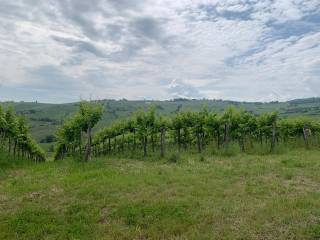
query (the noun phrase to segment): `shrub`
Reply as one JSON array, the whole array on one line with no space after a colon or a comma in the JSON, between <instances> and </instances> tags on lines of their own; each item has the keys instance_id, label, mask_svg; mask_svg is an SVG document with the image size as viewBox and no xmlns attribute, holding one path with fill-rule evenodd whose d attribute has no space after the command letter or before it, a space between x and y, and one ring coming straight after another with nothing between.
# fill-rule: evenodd
<instances>
[{"instance_id":1,"label":"shrub","mask_svg":"<svg viewBox=\"0 0 320 240\"><path fill-rule=\"evenodd\" d=\"M180 155L177 153L172 153L168 158L168 162L173 163L175 163L179 162L180 158Z\"/></svg>"}]
</instances>

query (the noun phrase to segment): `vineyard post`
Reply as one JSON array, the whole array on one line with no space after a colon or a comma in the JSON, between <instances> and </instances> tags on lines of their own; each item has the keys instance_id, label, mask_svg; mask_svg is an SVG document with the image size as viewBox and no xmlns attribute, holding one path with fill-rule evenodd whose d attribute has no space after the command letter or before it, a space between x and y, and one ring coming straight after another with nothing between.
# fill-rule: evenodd
<instances>
[{"instance_id":1,"label":"vineyard post","mask_svg":"<svg viewBox=\"0 0 320 240\"><path fill-rule=\"evenodd\" d=\"M166 132L165 127L162 127L161 130L161 157L164 157L165 153L165 136Z\"/></svg>"},{"instance_id":2,"label":"vineyard post","mask_svg":"<svg viewBox=\"0 0 320 240\"><path fill-rule=\"evenodd\" d=\"M305 148L308 149L309 148L308 139L308 128L305 127L307 126L303 126L303 130L302 128L303 132L303 137L305 145Z\"/></svg>"},{"instance_id":3,"label":"vineyard post","mask_svg":"<svg viewBox=\"0 0 320 240\"><path fill-rule=\"evenodd\" d=\"M272 124L272 137L271 148L271 152L274 152L275 148L276 140L276 126L277 120L276 115L273 119Z\"/></svg>"},{"instance_id":4,"label":"vineyard post","mask_svg":"<svg viewBox=\"0 0 320 240\"><path fill-rule=\"evenodd\" d=\"M148 138L147 140L147 135L144 135L143 138L143 144L144 156L147 156L147 144Z\"/></svg>"},{"instance_id":5,"label":"vineyard post","mask_svg":"<svg viewBox=\"0 0 320 240\"><path fill-rule=\"evenodd\" d=\"M87 130L87 143L85 157L85 161L88 161L90 157L91 153L91 141L92 143L91 133L92 129L91 128L91 124L89 123Z\"/></svg>"}]
</instances>

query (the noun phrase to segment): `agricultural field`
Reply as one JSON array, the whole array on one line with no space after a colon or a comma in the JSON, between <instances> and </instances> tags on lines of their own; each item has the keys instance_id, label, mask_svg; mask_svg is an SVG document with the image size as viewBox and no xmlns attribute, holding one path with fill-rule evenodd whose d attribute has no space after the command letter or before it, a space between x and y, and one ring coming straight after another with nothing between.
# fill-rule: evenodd
<instances>
[{"instance_id":1,"label":"agricultural field","mask_svg":"<svg viewBox=\"0 0 320 240\"><path fill-rule=\"evenodd\" d=\"M38 144L28 126L24 112L5 105L0 110L0 167L0 239L320 239L320 160L320 125L318 119L308 115L284 116L279 110L256 112L231 106L222 111L215 111L204 106L197 111L189 110L164 114L154 105L138 110L126 118L120 118L102 127L105 109L102 103L81 101L75 111L58 125L54 136L49 136Z\"/></svg>"},{"instance_id":2,"label":"agricultural field","mask_svg":"<svg viewBox=\"0 0 320 240\"><path fill-rule=\"evenodd\" d=\"M36 164L32 162L12 160L2 153L0 176L0 239L156 239L320 239L320 172L319 150L310 150L298 149L275 154L262 155L250 154L237 154L229 156L205 154L201 157L194 153L183 153L163 159L110 157L94 158L89 163L78 162L69 158L62 161Z\"/></svg>"},{"instance_id":3,"label":"agricultural field","mask_svg":"<svg viewBox=\"0 0 320 240\"><path fill-rule=\"evenodd\" d=\"M185 111L194 111L206 107L211 111L222 112L231 105L238 108L242 108L254 113L259 114L272 111L279 111L280 117L286 117L303 115L318 118L320 117L320 98L310 98L308 99L294 100L286 102L255 103L218 100L199 100L177 99L169 101L139 101L117 100L102 100L97 102L103 105L104 109L103 115L101 120L95 129L110 125L115 121L121 119L125 119L141 108L147 109L151 106L155 106L157 110L160 114L168 116ZM3 107L12 106L18 114L24 114L29 120L31 134L38 142L45 141L46 137L54 135L61 124L69 117L77 111L79 103L55 104L50 104L34 102L4 102Z\"/></svg>"}]
</instances>

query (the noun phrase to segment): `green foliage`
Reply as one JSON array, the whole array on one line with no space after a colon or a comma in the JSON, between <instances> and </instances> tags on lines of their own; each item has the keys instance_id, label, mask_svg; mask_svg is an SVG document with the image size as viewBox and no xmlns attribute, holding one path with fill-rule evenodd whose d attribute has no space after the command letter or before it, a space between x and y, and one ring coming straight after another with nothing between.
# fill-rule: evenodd
<instances>
[{"instance_id":1,"label":"green foliage","mask_svg":"<svg viewBox=\"0 0 320 240\"><path fill-rule=\"evenodd\" d=\"M91 152L91 130L98 122L101 119L103 111L101 106L99 105L96 106L91 103L83 101L80 104L78 112L73 116L66 121L64 123L60 128L57 133L58 143L55 154L54 159L57 160L61 159L68 153L74 155L78 155L81 159L83 152L82 146L83 138L82 134L83 132L87 133L87 137L86 152L85 158L87 161L90 156Z\"/></svg>"},{"instance_id":2,"label":"green foliage","mask_svg":"<svg viewBox=\"0 0 320 240\"><path fill-rule=\"evenodd\" d=\"M100 129L106 126L111 126L113 122L123 119L129 118L131 114L139 109L146 109L150 104L154 105L158 113L169 117L177 112L194 111L199 111L205 104L209 111L214 111L221 113L231 105L233 105L238 109L242 108L255 114L260 114L277 110L279 111L279 117L283 118L294 117L302 115L314 118L319 118L320 102L320 97L313 99L305 99L286 102L258 103L239 102L219 100L188 100L184 99L168 101L139 101L117 100L105 100L97 101L105 110L101 120L97 125L96 129ZM5 107L12 105L18 115L23 114L29 119L31 128L30 131L32 135L38 142L43 139L48 135L53 135L57 130L64 120L76 113L79 107L79 103L55 104L50 104L30 102L7 102L2 104Z\"/></svg>"},{"instance_id":3,"label":"green foliage","mask_svg":"<svg viewBox=\"0 0 320 240\"><path fill-rule=\"evenodd\" d=\"M199 161L201 162L205 162L206 159L205 158L203 155L201 155Z\"/></svg>"},{"instance_id":4,"label":"green foliage","mask_svg":"<svg viewBox=\"0 0 320 240\"><path fill-rule=\"evenodd\" d=\"M168 160L168 162L171 163L178 163L180 161L180 157L179 153L173 152L169 155Z\"/></svg>"},{"instance_id":5,"label":"green foliage","mask_svg":"<svg viewBox=\"0 0 320 240\"><path fill-rule=\"evenodd\" d=\"M56 137L53 135L49 135L45 136L41 141L40 139L40 143L52 143L56 141Z\"/></svg>"},{"instance_id":6,"label":"green foliage","mask_svg":"<svg viewBox=\"0 0 320 240\"><path fill-rule=\"evenodd\" d=\"M26 120L24 116L20 116L16 115L12 107L8 107L8 108L5 112L0 104L0 138L1 148L8 152L8 154L12 155L19 158L27 158L31 159L35 161L45 161L45 155L43 151L30 135Z\"/></svg>"},{"instance_id":7,"label":"green foliage","mask_svg":"<svg viewBox=\"0 0 320 240\"><path fill-rule=\"evenodd\" d=\"M88 102L84 101L83 100L80 104L79 111L77 115L75 116L79 118L78 121L80 122L78 123L82 130L83 131L87 131L88 128L92 128L98 123L101 118L103 113L102 107L103 106L99 105L96 106Z\"/></svg>"},{"instance_id":8,"label":"green foliage","mask_svg":"<svg viewBox=\"0 0 320 240\"><path fill-rule=\"evenodd\" d=\"M204 108L198 112L179 112L170 118L165 117L157 114L153 106L147 111L141 109L131 118L116 122L111 126L98 131L94 138L93 145L95 155L109 155L130 152L134 154L138 151L142 151L144 156L153 155L159 148L161 157L164 157L166 148L190 151L196 150L200 153L204 151L208 148L215 152L225 155L234 155L237 151L233 148L236 143L241 152L254 152L256 148L257 152L266 149L264 152L271 152L275 153L281 150L278 146L286 144L291 145L290 139L294 139L297 143L300 139L304 139L305 147L318 146L320 142L317 142L320 132L320 124L309 118L298 118L280 119L277 112L266 113L259 115L255 115L243 109L238 110L234 107L230 107L222 113L215 112L211 112Z\"/></svg>"}]
</instances>

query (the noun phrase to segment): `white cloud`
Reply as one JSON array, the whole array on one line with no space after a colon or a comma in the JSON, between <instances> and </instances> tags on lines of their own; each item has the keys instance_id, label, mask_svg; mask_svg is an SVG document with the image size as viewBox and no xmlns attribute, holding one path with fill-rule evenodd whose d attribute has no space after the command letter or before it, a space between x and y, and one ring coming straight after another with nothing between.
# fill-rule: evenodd
<instances>
[{"instance_id":1,"label":"white cloud","mask_svg":"<svg viewBox=\"0 0 320 240\"><path fill-rule=\"evenodd\" d=\"M176 97L192 97L226 98L234 100L283 100L300 97L319 96L320 92L319 78L320 48L320 2L316 0L279 0L275 1L237 0L220 1L216 0L149 0L145 1L131 0L95 0L91 2L72 0L41 1L37 0L19 0L12 2L0 1L0 93L4 93L8 88L23 88L30 94L19 91L10 95L12 99L21 100L30 99L53 102L55 97L62 101L78 100L79 96L101 98L121 98L136 99L140 98L165 99ZM0 100L7 98L5 94L1 94ZM53 89L64 85L58 92Z\"/></svg>"}]
</instances>

